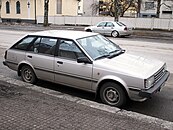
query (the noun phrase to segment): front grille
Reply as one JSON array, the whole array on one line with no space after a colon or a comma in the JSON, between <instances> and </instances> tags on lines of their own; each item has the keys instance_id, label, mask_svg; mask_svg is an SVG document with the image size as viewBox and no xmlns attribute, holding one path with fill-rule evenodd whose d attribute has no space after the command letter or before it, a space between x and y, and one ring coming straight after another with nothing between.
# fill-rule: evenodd
<instances>
[{"instance_id":1,"label":"front grille","mask_svg":"<svg viewBox=\"0 0 173 130\"><path fill-rule=\"evenodd\" d=\"M154 76L155 81L154 84L156 84L164 75L166 71L165 70L165 66L163 66L160 70L155 73Z\"/></svg>"}]
</instances>

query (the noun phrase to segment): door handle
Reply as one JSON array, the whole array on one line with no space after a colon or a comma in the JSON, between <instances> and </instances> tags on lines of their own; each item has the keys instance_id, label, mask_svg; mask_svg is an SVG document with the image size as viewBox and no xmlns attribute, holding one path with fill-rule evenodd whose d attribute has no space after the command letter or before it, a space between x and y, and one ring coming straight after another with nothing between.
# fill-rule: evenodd
<instances>
[{"instance_id":1,"label":"door handle","mask_svg":"<svg viewBox=\"0 0 173 130\"><path fill-rule=\"evenodd\" d=\"M29 55L26 57L31 58L33 57Z\"/></svg>"},{"instance_id":2,"label":"door handle","mask_svg":"<svg viewBox=\"0 0 173 130\"><path fill-rule=\"evenodd\" d=\"M61 61L57 61L58 64L63 64L63 62Z\"/></svg>"}]
</instances>

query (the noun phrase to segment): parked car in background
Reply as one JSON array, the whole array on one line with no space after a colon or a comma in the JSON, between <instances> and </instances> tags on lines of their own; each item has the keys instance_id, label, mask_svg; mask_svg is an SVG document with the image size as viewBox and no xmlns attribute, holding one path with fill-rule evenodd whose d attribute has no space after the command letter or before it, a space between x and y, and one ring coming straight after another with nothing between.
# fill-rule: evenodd
<instances>
[{"instance_id":1,"label":"parked car in background","mask_svg":"<svg viewBox=\"0 0 173 130\"><path fill-rule=\"evenodd\" d=\"M88 32L94 32L99 33L103 35L108 35L113 37L128 36L132 34L132 28L127 27L126 25L121 22L117 22L105 21L101 21L103 22L99 22L97 25L93 26L85 27L85 29L84 30Z\"/></svg>"},{"instance_id":2,"label":"parked car in background","mask_svg":"<svg viewBox=\"0 0 173 130\"><path fill-rule=\"evenodd\" d=\"M116 44L111 41L100 34L87 32L73 31L52 30L50 31L45 31L33 33L29 34L20 40L7 50L6 49L5 56L4 55L5 61L2 63L7 66L11 69L17 71L18 75L26 82L31 83L35 83L37 79L41 79L69 86L88 91L93 92L101 98L102 102L110 105L120 107L126 104L128 97L132 100L139 101L143 101L151 97L155 93L161 89L164 85L169 76L169 73L166 69L166 63L159 61L155 59L150 59L125 53L125 51Z\"/></svg>"}]
</instances>

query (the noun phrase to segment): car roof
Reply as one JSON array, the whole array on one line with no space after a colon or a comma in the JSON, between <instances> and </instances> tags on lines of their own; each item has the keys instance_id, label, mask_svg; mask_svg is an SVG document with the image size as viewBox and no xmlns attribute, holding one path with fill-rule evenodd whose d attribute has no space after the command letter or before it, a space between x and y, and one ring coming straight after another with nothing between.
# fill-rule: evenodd
<instances>
[{"instance_id":1,"label":"car roof","mask_svg":"<svg viewBox=\"0 0 173 130\"><path fill-rule=\"evenodd\" d=\"M65 30L48 30L46 31L41 31L33 33L28 34L28 35L41 36L43 36L56 37L60 38L73 39L77 39L90 36L97 35L97 33L88 32L80 31Z\"/></svg>"}]
</instances>

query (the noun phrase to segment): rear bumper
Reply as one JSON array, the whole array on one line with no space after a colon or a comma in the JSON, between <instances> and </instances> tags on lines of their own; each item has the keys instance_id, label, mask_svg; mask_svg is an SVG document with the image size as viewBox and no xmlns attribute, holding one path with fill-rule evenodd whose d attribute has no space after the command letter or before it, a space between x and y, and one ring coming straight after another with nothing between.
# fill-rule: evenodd
<instances>
[{"instance_id":1,"label":"rear bumper","mask_svg":"<svg viewBox=\"0 0 173 130\"><path fill-rule=\"evenodd\" d=\"M8 66L7 62L5 61L3 61L3 65Z\"/></svg>"},{"instance_id":2,"label":"rear bumper","mask_svg":"<svg viewBox=\"0 0 173 130\"><path fill-rule=\"evenodd\" d=\"M164 74L164 78L163 76L162 79L156 84L151 88L146 90L143 90L139 91L139 96L145 98L149 98L155 93L161 90L161 89L165 84L165 83L167 80L170 74L168 71L167 71L165 75Z\"/></svg>"}]
</instances>

